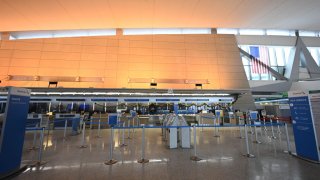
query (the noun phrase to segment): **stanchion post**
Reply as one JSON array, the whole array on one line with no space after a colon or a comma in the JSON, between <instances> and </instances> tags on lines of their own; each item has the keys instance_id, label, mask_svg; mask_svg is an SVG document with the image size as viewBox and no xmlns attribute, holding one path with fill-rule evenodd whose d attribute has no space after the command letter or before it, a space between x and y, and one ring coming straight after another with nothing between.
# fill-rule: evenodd
<instances>
[{"instance_id":1,"label":"stanchion post","mask_svg":"<svg viewBox=\"0 0 320 180\"><path fill-rule=\"evenodd\" d=\"M125 144L125 122L123 122L122 127L122 131L121 129L122 135L122 142L120 146L121 147L127 146L127 144Z\"/></svg>"},{"instance_id":2,"label":"stanchion post","mask_svg":"<svg viewBox=\"0 0 320 180\"><path fill-rule=\"evenodd\" d=\"M130 120L131 119L127 118L127 123L128 131L128 135L127 139L131 139L130 134L130 127L129 129L130 125Z\"/></svg>"},{"instance_id":3,"label":"stanchion post","mask_svg":"<svg viewBox=\"0 0 320 180\"><path fill-rule=\"evenodd\" d=\"M64 140L68 139L66 137L67 126L68 120L66 118L65 122L64 133Z\"/></svg>"},{"instance_id":4,"label":"stanchion post","mask_svg":"<svg viewBox=\"0 0 320 180\"><path fill-rule=\"evenodd\" d=\"M214 137L220 137L219 133L219 129L217 127L217 123L219 126L220 121L220 117L218 117L218 124L217 122L217 118L214 118L214 129L215 133Z\"/></svg>"},{"instance_id":5,"label":"stanchion post","mask_svg":"<svg viewBox=\"0 0 320 180\"><path fill-rule=\"evenodd\" d=\"M111 127L111 131L110 142L110 149L109 156L110 160L106 161L105 164L108 165L112 165L118 162L116 161L118 160L113 159L113 142L114 136L113 138L114 134L114 129L115 128Z\"/></svg>"},{"instance_id":6,"label":"stanchion post","mask_svg":"<svg viewBox=\"0 0 320 180\"><path fill-rule=\"evenodd\" d=\"M272 133L272 138L275 139L276 139L276 137L274 133L273 121L271 117L270 116L270 121Z\"/></svg>"},{"instance_id":7,"label":"stanchion post","mask_svg":"<svg viewBox=\"0 0 320 180\"><path fill-rule=\"evenodd\" d=\"M142 148L141 153L141 159L136 162L141 163L143 163L141 164L148 163L149 161L149 160L145 158L145 126L143 126L142 133L142 137L141 150Z\"/></svg>"},{"instance_id":8,"label":"stanchion post","mask_svg":"<svg viewBox=\"0 0 320 180\"><path fill-rule=\"evenodd\" d=\"M84 120L83 123L82 136L82 144L81 142L80 148L87 148L87 145L85 145L85 134L86 124Z\"/></svg>"},{"instance_id":9,"label":"stanchion post","mask_svg":"<svg viewBox=\"0 0 320 180\"><path fill-rule=\"evenodd\" d=\"M287 147L287 151L283 151L286 153L291 154L291 152L290 141L288 132L287 123L284 123L286 133Z\"/></svg>"},{"instance_id":10,"label":"stanchion post","mask_svg":"<svg viewBox=\"0 0 320 180\"><path fill-rule=\"evenodd\" d=\"M254 131L255 136L255 140L254 143L260 144L262 143L258 140L258 136L256 124L254 124L254 129L255 133Z\"/></svg>"},{"instance_id":11,"label":"stanchion post","mask_svg":"<svg viewBox=\"0 0 320 180\"><path fill-rule=\"evenodd\" d=\"M100 138L101 138L100 134L101 124L101 113L100 111L100 115L98 123L98 135L95 137Z\"/></svg>"},{"instance_id":12,"label":"stanchion post","mask_svg":"<svg viewBox=\"0 0 320 180\"><path fill-rule=\"evenodd\" d=\"M30 165L31 167L40 166L41 166L47 163L46 161L42 161L43 146L43 142L44 136L45 127L43 127L41 128L40 141L38 155L38 159L36 160L34 164Z\"/></svg>"},{"instance_id":13,"label":"stanchion post","mask_svg":"<svg viewBox=\"0 0 320 180\"><path fill-rule=\"evenodd\" d=\"M242 127L241 118L239 115L239 124L238 122L239 126L239 129L240 137L238 138L243 139L244 138L242 134L242 130L241 125Z\"/></svg>"},{"instance_id":14,"label":"stanchion post","mask_svg":"<svg viewBox=\"0 0 320 180\"><path fill-rule=\"evenodd\" d=\"M253 158L256 157L252 154L250 154L250 152L248 138L247 125L246 124L244 125L245 131L245 136L246 144L246 148L247 154L243 155L249 158Z\"/></svg>"},{"instance_id":15,"label":"stanchion post","mask_svg":"<svg viewBox=\"0 0 320 180\"><path fill-rule=\"evenodd\" d=\"M34 135L33 139L33 143L32 147L29 148L29 150L35 150L39 148L40 147L36 147L37 135L37 130L34 130L33 136ZM35 127L38 128L39 127L39 123L37 123Z\"/></svg>"},{"instance_id":16,"label":"stanchion post","mask_svg":"<svg viewBox=\"0 0 320 180\"><path fill-rule=\"evenodd\" d=\"M197 148L196 133L196 127L197 126L193 125L193 129L194 133L193 131L194 135L193 133L194 143L194 155L190 157L190 160L194 161L198 161L203 160L197 156Z\"/></svg>"}]
</instances>

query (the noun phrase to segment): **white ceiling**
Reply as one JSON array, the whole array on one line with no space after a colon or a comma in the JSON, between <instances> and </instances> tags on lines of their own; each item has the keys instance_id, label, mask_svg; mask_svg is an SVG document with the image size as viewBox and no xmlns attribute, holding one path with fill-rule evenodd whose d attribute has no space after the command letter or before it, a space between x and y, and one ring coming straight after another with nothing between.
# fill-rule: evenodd
<instances>
[{"instance_id":1,"label":"white ceiling","mask_svg":"<svg viewBox=\"0 0 320 180\"><path fill-rule=\"evenodd\" d=\"M50 30L73 29L119 28L161 28L184 27L209 27L232 28L255 28L280 29L320 30L320 0L0 0L0 31Z\"/></svg>"}]
</instances>

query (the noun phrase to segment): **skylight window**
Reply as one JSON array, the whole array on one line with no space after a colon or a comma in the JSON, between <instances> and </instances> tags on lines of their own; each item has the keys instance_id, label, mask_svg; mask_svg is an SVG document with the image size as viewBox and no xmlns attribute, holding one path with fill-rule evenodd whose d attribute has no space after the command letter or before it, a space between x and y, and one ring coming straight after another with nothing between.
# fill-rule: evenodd
<instances>
[{"instance_id":1,"label":"skylight window","mask_svg":"<svg viewBox=\"0 0 320 180\"><path fill-rule=\"evenodd\" d=\"M240 29L239 32L240 35L265 35L265 30L261 29Z\"/></svg>"},{"instance_id":2,"label":"skylight window","mask_svg":"<svg viewBox=\"0 0 320 180\"><path fill-rule=\"evenodd\" d=\"M144 35L161 34L211 34L211 29L209 28L158 28L154 29L150 28L132 28L128 29L124 29L123 32L124 35Z\"/></svg>"},{"instance_id":3,"label":"skylight window","mask_svg":"<svg viewBox=\"0 0 320 180\"><path fill-rule=\"evenodd\" d=\"M69 37L73 37L92 36L103 36L116 35L116 30L114 29L102 29L98 30L66 30L46 31L31 31L11 32L10 35L10 40L21 39L26 39L45 38L52 38Z\"/></svg>"},{"instance_id":4,"label":"skylight window","mask_svg":"<svg viewBox=\"0 0 320 180\"><path fill-rule=\"evenodd\" d=\"M239 34L238 29L232 29L218 28L217 31L218 34L232 34L236 35Z\"/></svg>"}]
</instances>

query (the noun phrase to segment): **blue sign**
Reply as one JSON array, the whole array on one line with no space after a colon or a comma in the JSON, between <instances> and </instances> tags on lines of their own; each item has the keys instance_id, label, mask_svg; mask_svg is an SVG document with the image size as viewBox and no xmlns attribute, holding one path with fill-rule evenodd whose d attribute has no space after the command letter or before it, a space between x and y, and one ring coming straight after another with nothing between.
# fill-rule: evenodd
<instances>
[{"instance_id":1,"label":"blue sign","mask_svg":"<svg viewBox=\"0 0 320 180\"><path fill-rule=\"evenodd\" d=\"M24 139L26 124L27 116L29 105L30 95L30 91L26 89L10 87L9 89L5 114L5 118L3 122L3 126L1 131L0 148L0 178L16 171L20 169Z\"/></svg>"},{"instance_id":2,"label":"blue sign","mask_svg":"<svg viewBox=\"0 0 320 180\"><path fill-rule=\"evenodd\" d=\"M118 115L116 114L109 114L108 117L108 124L111 126L117 125L118 117Z\"/></svg>"},{"instance_id":3,"label":"blue sign","mask_svg":"<svg viewBox=\"0 0 320 180\"><path fill-rule=\"evenodd\" d=\"M308 159L315 161L319 161L319 157L314 128L314 125L311 113L310 107L309 100L308 96L303 96L299 97L290 97L289 100L290 107L292 120L293 124L293 129L296 149L297 155L302 157Z\"/></svg>"}]
</instances>

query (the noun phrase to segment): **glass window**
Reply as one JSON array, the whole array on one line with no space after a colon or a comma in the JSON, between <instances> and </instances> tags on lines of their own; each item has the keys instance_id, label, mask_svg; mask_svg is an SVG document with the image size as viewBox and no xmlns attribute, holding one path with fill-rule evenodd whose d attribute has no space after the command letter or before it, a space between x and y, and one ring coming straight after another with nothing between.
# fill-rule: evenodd
<instances>
[{"instance_id":1,"label":"glass window","mask_svg":"<svg viewBox=\"0 0 320 180\"><path fill-rule=\"evenodd\" d=\"M276 47L278 48L275 48L277 62L279 66L284 66L286 62L286 60L284 58L284 52L282 48Z\"/></svg>"},{"instance_id":2,"label":"glass window","mask_svg":"<svg viewBox=\"0 0 320 180\"><path fill-rule=\"evenodd\" d=\"M290 47L284 47L285 59L285 64L287 64L288 63L291 51L292 48Z\"/></svg>"},{"instance_id":3,"label":"glass window","mask_svg":"<svg viewBox=\"0 0 320 180\"><path fill-rule=\"evenodd\" d=\"M247 78L249 81L251 79L250 74L250 66L249 65L245 65L244 67Z\"/></svg>"},{"instance_id":4,"label":"glass window","mask_svg":"<svg viewBox=\"0 0 320 180\"><path fill-rule=\"evenodd\" d=\"M217 34L233 34L237 35L238 33L238 29L232 29L218 28L217 30Z\"/></svg>"},{"instance_id":5,"label":"glass window","mask_svg":"<svg viewBox=\"0 0 320 180\"><path fill-rule=\"evenodd\" d=\"M239 32L240 35L265 35L265 30L261 29L240 29Z\"/></svg>"},{"instance_id":6,"label":"glass window","mask_svg":"<svg viewBox=\"0 0 320 180\"><path fill-rule=\"evenodd\" d=\"M276 56L275 57L275 52L274 48L269 48L269 52L270 64L272 66L277 66L277 59L275 58Z\"/></svg>"},{"instance_id":7,"label":"glass window","mask_svg":"<svg viewBox=\"0 0 320 180\"><path fill-rule=\"evenodd\" d=\"M243 65L250 65L250 60L246 57L242 57L242 61Z\"/></svg>"}]
</instances>

